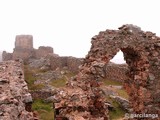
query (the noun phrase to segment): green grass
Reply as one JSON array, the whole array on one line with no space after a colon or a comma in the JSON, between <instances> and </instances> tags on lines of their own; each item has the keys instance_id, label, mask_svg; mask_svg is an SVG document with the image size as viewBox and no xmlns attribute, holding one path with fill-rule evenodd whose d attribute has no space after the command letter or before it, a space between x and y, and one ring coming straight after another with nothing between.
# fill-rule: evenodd
<instances>
[{"instance_id":1,"label":"green grass","mask_svg":"<svg viewBox=\"0 0 160 120\"><path fill-rule=\"evenodd\" d=\"M50 70L51 69L35 69L33 70L37 73L44 73Z\"/></svg>"},{"instance_id":2,"label":"green grass","mask_svg":"<svg viewBox=\"0 0 160 120\"><path fill-rule=\"evenodd\" d=\"M36 76L35 78L33 71L28 69L28 67L26 66L24 66L24 74L25 80L27 83L30 90L31 88L31 87L34 83L35 79L36 81Z\"/></svg>"},{"instance_id":3,"label":"green grass","mask_svg":"<svg viewBox=\"0 0 160 120\"><path fill-rule=\"evenodd\" d=\"M34 100L32 106L33 110L42 110L49 111L53 111L51 104L52 103L46 103L42 100L38 99L36 100Z\"/></svg>"},{"instance_id":4,"label":"green grass","mask_svg":"<svg viewBox=\"0 0 160 120\"><path fill-rule=\"evenodd\" d=\"M114 106L115 110L109 111L109 115L111 120L116 120L124 117L126 111L124 111L118 103L113 99L108 96L106 97L107 101L108 101ZM117 81L110 80L104 79L103 82L106 86L111 85L122 86L122 83ZM126 91L124 90L126 89L118 89L115 91L119 94L118 95L126 99L128 99L128 95Z\"/></svg>"},{"instance_id":5,"label":"green grass","mask_svg":"<svg viewBox=\"0 0 160 120\"><path fill-rule=\"evenodd\" d=\"M32 105L32 109L35 111L37 111L39 116L40 120L54 120L54 112L52 107L52 103L46 103L42 100L41 100L37 99L39 100L34 100L33 104Z\"/></svg>"},{"instance_id":6,"label":"green grass","mask_svg":"<svg viewBox=\"0 0 160 120\"><path fill-rule=\"evenodd\" d=\"M67 81L65 77L60 78L62 79L52 80L50 84L55 87L57 88L64 87L66 83L66 81Z\"/></svg>"},{"instance_id":7,"label":"green grass","mask_svg":"<svg viewBox=\"0 0 160 120\"><path fill-rule=\"evenodd\" d=\"M118 95L126 99L130 98L129 97L126 91L124 90L126 89L118 89L117 91Z\"/></svg>"},{"instance_id":8,"label":"green grass","mask_svg":"<svg viewBox=\"0 0 160 120\"><path fill-rule=\"evenodd\" d=\"M38 112L40 120L54 120L54 113L50 111L50 112L42 110L38 110L37 112Z\"/></svg>"},{"instance_id":9,"label":"green grass","mask_svg":"<svg viewBox=\"0 0 160 120\"><path fill-rule=\"evenodd\" d=\"M31 85L30 86L30 90L40 90L44 88L46 86L43 84L33 84Z\"/></svg>"},{"instance_id":10,"label":"green grass","mask_svg":"<svg viewBox=\"0 0 160 120\"><path fill-rule=\"evenodd\" d=\"M102 82L106 85L122 85L122 83L117 81L105 79L103 79Z\"/></svg>"},{"instance_id":11,"label":"green grass","mask_svg":"<svg viewBox=\"0 0 160 120\"><path fill-rule=\"evenodd\" d=\"M36 80L37 79L34 75L37 73L42 73L46 72L46 71L35 69L29 69L28 65L25 65L24 68L24 74L25 80L27 83L29 90L39 90L43 88L44 88L45 85L43 84L34 84L34 83Z\"/></svg>"},{"instance_id":12,"label":"green grass","mask_svg":"<svg viewBox=\"0 0 160 120\"><path fill-rule=\"evenodd\" d=\"M76 74L72 72L69 72L65 74L68 78L70 78L76 75Z\"/></svg>"},{"instance_id":13,"label":"green grass","mask_svg":"<svg viewBox=\"0 0 160 120\"><path fill-rule=\"evenodd\" d=\"M75 76L75 73L69 72L65 74L66 75L62 77L62 78L54 80L51 80L50 86L51 85L57 88L64 87L66 85L67 79L69 79L74 76Z\"/></svg>"},{"instance_id":14,"label":"green grass","mask_svg":"<svg viewBox=\"0 0 160 120\"><path fill-rule=\"evenodd\" d=\"M120 118L123 118L125 113L125 112L116 101L108 96L106 97L107 99L107 101L111 102L115 109L111 111L109 111L109 115L111 120L116 120Z\"/></svg>"}]
</instances>

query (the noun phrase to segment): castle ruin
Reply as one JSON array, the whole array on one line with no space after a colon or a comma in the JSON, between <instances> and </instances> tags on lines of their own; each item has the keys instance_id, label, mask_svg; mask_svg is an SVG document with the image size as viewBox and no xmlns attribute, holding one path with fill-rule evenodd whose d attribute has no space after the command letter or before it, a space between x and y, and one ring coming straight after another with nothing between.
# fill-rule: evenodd
<instances>
[{"instance_id":1,"label":"castle ruin","mask_svg":"<svg viewBox=\"0 0 160 120\"><path fill-rule=\"evenodd\" d=\"M33 36L31 35L17 35L15 39L15 47L13 51L13 53L8 53L5 51L3 51L2 56L2 60L4 61L9 60L13 60L19 58L24 60L24 61L29 59L32 58L38 59L39 58L47 56L49 54L54 54L53 48L51 47L40 46L38 49L34 49L33 44Z\"/></svg>"},{"instance_id":2,"label":"castle ruin","mask_svg":"<svg viewBox=\"0 0 160 120\"><path fill-rule=\"evenodd\" d=\"M93 37L91 42L92 44L91 48L86 57L79 73L76 78L70 81L65 88L61 89L59 93L56 98L58 103L55 103L56 118L62 120L60 119L75 120L108 120L109 118L108 107L106 103L106 99L100 87L101 82L100 81L101 78L104 78L105 74L102 68L114 57L120 49L124 54L124 58L126 61L129 70L127 74L127 78L124 82L124 86L129 96L130 107L132 108L130 112L133 114L152 114L160 116L160 54L160 38L151 32L146 32L142 31L139 27L131 25L124 25L118 29L120 30L108 30L100 32L99 34ZM146 118L130 118L130 120L140 120L144 119L147 120L151 120L151 117ZM157 116L154 120L160 120Z\"/></svg>"}]
</instances>

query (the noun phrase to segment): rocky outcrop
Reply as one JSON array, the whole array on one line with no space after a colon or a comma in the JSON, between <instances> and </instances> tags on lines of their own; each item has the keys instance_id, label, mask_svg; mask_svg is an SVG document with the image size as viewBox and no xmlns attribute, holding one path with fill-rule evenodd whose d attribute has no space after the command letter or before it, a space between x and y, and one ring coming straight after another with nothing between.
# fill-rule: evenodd
<instances>
[{"instance_id":1,"label":"rocky outcrop","mask_svg":"<svg viewBox=\"0 0 160 120\"><path fill-rule=\"evenodd\" d=\"M124 58L128 66L129 71L127 75L128 79L124 81L124 86L129 96L129 102L132 109L132 113L143 114L141 113L150 114L156 114L160 117L160 108L159 104L160 100L160 74L159 76L160 68L160 38L155 35L154 33L142 31L139 27L131 25L124 25L118 29L120 30L108 30L100 32L99 34L93 37L91 42L92 44L91 48L82 65L79 73L76 78L68 82L67 86L59 91L59 93L56 97L60 102L55 104L56 116L58 118L66 118L74 120L82 119L81 120L87 119L98 120L108 120L108 107L105 103L105 98L100 87L101 82L98 80L106 75L102 73L103 73L102 69L116 54L120 49L124 54ZM149 120L152 118L144 118L145 120ZM142 119L141 117L137 119ZM158 120L159 118L154 119Z\"/></svg>"},{"instance_id":2,"label":"rocky outcrop","mask_svg":"<svg viewBox=\"0 0 160 120\"><path fill-rule=\"evenodd\" d=\"M31 111L32 98L30 93L28 92L28 88L26 83L24 79L24 75L23 73L22 66L21 62L17 61L6 61L8 62L4 62L0 63L0 120L35 120L37 119L33 117L33 113Z\"/></svg>"}]
</instances>

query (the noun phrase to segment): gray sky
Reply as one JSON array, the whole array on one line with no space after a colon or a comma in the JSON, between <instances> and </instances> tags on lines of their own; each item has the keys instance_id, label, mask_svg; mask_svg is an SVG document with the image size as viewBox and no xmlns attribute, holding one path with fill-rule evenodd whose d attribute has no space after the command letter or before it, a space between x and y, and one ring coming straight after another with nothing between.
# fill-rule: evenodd
<instances>
[{"instance_id":1,"label":"gray sky","mask_svg":"<svg viewBox=\"0 0 160 120\"><path fill-rule=\"evenodd\" d=\"M13 51L15 36L19 34L29 34L33 35L34 39L34 47L37 48L42 45L47 46L53 46L55 53L56 53L62 56L67 56L84 57L88 52L90 48L90 43L91 39L94 35L98 34L99 31L103 31L107 29L116 29L124 24L133 24L141 27L142 30L155 32L158 36L160 33L160 29L159 25L160 21L160 14L158 13L160 10L159 4L159 0L0 0L0 39L1 41L0 46L0 50L5 50L11 52ZM116 61L120 61L120 56L119 54Z\"/></svg>"}]
</instances>

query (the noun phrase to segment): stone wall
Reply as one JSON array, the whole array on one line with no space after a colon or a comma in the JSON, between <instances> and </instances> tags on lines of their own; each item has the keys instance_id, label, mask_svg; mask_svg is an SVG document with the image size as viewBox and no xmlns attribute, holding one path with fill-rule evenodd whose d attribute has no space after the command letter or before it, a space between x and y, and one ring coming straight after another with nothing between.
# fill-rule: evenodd
<instances>
[{"instance_id":1,"label":"stone wall","mask_svg":"<svg viewBox=\"0 0 160 120\"><path fill-rule=\"evenodd\" d=\"M12 59L14 60L18 58L23 59L25 61L31 58L34 58L35 56L35 50L33 49L19 48L15 48L12 54Z\"/></svg>"},{"instance_id":2,"label":"stone wall","mask_svg":"<svg viewBox=\"0 0 160 120\"><path fill-rule=\"evenodd\" d=\"M22 68L22 63L19 61L8 61L0 63L0 120L35 120L34 116L33 118L33 114L31 111L32 98L30 93L28 92L28 88L26 83L24 79L24 74Z\"/></svg>"},{"instance_id":3,"label":"stone wall","mask_svg":"<svg viewBox=\"0 0 160 120\"><path fill-rule=\"evenodd\" d=\"M8 53L5 51L3 51L2 56L2 61L12 60L13 56L13 54L12 53Z\"/></svg>"},{"instance_id":4,"label":"stone wall","mask_svg":"<svg viewBox=\"0 0 160 120\"><path fill-rule=\"evenodd\" d=\"M124 25L118 29L120 30L108 30L100 32L99 34L93 37L91 42L92 44L91 48L83 63L80 71L74 79L69 81L66 87L61 89L59 93L54 97L60 101L55 104L56 116L58 118L66 118L74 120L80 119L105 120L109 120L108 107L105 103L106 99L100 87L99 79L105 77L105 73L103 74L101 73L105 72L102 68L114 57L120 49L124 54L124 58L128 66L129 71L127 75L128 79L124 81L124 86L129 96L130 107L132 108L132 113L141 114L157 114L157 116L160 116L160 105L159 107L160 99L160 38L151 32L146 32L142 31L139 27L131 25ZM150 117L146 118L134 118L131 120L140 119L150 120L153 118ZM158 117L153 120L159 120Z\"/></svg>"},{"instance_id":5,"label":"stone wall","mask_svg":"<svg viewBox=\"0 0 160 120\"><path fill-rule=\"evenodd\" d=\"M110 62L104 66L105 74L105 78L109 80L112 80L122 82L128 79L128 76L126 75L129 71L128 66L127 64L117 64Z\"/></svg>"},{"instance_id":6,"label":"stone wall","mask_svg":"<svg viewBox=\"0 0 160 120\"><path fill-rule=\"evenodd\" d=\"M46 57L48 54L53 54L54 52L53 48L51 47L40 46L36 51L35 49L36 54L36 58Z\"/></svg>"},{"instance_id":7,"label":"stone wall","mask_svg":"<svg viewBox=\"0 0 160 120\"><path fill-rule=\"evenodd\" d=\"M66 67L67 69L73 72L78 72L79 70L79 66L82 64L83 60L82 58L68 57L70 56L66 57L68 56L64 57L62 57L50 56L51 69L54 70L58 69L56 68L62 69Z\"/></svg>"}]
</instances>

